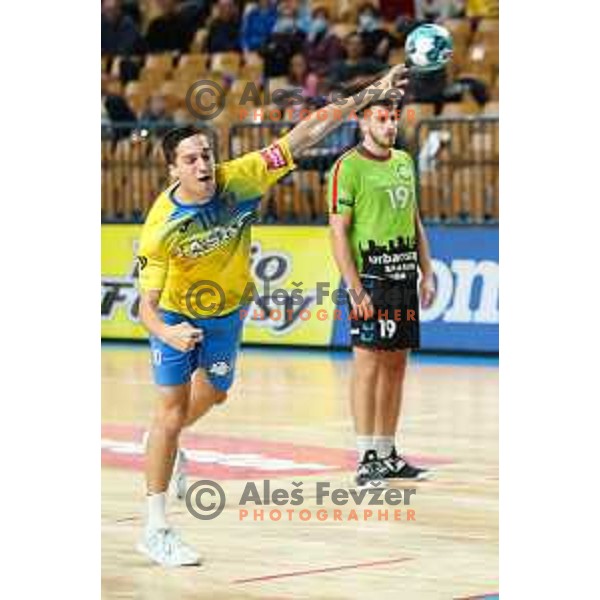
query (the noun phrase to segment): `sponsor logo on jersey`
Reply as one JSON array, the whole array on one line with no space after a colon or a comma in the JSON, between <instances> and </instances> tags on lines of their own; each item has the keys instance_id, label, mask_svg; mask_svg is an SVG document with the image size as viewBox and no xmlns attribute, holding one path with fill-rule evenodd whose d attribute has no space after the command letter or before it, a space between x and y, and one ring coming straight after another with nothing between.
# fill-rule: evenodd
<instances>
[{"instance_id":1,"label":"sponsor logo on jersey","mask_svg":"<svg viewBox=\"0 0 600 600\"><path fill-rule=\"evenodd\" d=\"M282 149L278 144L273 144L265 149L261 151L261 155L265 161L267 165L267 170L276 170L286 166L287 162Z\"/></svg>"},{"instance_id":2,"label":"sponsor logo on jersey","mask_svg":"<svg viewBox=\"0 0 600 600\"><path fill-rule=\"evenodd\" d=\"M139 255L138 254L137 258L139 265L140 270L143 270L147 265L148 261L147 257Z\"/></svg>"},{"instance_id":3,"label":"sponsor logo on jersey","mask_svg":"<svg viewBox=\"0 0 600 600\"><path fill-rule=\"evenodd\" d=\"M402 179L410 180L412 176L412 170L408 165L404 164L400 164L397 168L397 172L398 176Z\"/></svg>"},{"instance_id":4,"label":"sponsor logo on jersey","mask_svg":"<svg viewBox=\"0 0 600 600\"><path fill-rule=\"evenodd\" d=\"M240 236L244 228L257 220L256 215L254 211L247 211L237 215L233 218L232 222L224 226L215 226L206 233L201 234L197 237L184 240L177 245L173 252L174 256L180 257L197 258L207 254L227 245L234 239Z\"/></svg>"}]
</instances>

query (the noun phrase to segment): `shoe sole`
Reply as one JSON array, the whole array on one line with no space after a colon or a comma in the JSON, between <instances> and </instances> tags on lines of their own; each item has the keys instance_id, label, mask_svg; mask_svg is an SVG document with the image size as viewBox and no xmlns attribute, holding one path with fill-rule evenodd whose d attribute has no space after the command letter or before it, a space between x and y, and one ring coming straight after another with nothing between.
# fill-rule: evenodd
<instances>
[{"instance_id":1,"label":"shoe sole","mask_svg":"<svg viewBox=\"0 0 600 600\"><path fill-rule=\"evenodd\" d=\"M417 481L425 481L429 480L434 476L430 472L426 472L414 477L402 477L388 476L385 481L394 481L394 482L398 481L402 482Z\"/></svg>"},{"instance_id":2,"label":"shoe sole","mask_svg":"<svg viewBox=\"0 0 600 600\"><path fill-rule=\"evenodd\" d=\"M356 481L354 487L361 489L382 489L388 487L387 481L383 480L379 480L375 482L370 481L360 484ZM374 483L378 483L375 486Z\"/></svg>"},{"instance_id":3,"label":"shoe sole","mask_svg":"<svg viewBox=\"0 0 600 600\"><path fill-rule=\"evenodd\" d=\"M180 563L178 564L173 564L161 562L155 559L149 552L144 544L138 543L136 546L137 551L141 553L154 563L166 568L175 567L199 566L203 563L199 557L195 562Z\"/></svg>"}]
</instances>

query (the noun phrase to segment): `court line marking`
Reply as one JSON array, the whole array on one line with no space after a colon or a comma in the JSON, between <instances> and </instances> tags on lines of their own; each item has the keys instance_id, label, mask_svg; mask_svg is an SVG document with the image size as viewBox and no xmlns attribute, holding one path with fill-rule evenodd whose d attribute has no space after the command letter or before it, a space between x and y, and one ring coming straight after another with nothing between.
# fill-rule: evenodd
<instances>
[{"instance_id":1,"label":"court line marking","mask_svg":"<svg viewBox=\"0 0 600 600\"><path fill-rule=\"evenodd\" d=\"M300 571L294 571L283 573L255 577L249 578L232 580L230 584L239 584L277 579L316 574L346 570L390 564L409 561L414 559L407 557L393 559L358 563L350 565L343 565L332 567L327 567L316 569L311 569Z\"/></svg>"}]
</instances>

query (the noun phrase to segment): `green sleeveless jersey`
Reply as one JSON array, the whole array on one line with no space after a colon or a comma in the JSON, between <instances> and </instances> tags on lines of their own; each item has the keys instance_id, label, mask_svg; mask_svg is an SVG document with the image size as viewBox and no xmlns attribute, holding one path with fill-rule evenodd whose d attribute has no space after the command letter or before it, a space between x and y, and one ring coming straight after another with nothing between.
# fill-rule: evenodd
<instances>
[{"instance_id":1,"label":"green sleeveless jersey","mask_svg":"<svg viewBox=\"0 0 600 600\"><path fill-rule=\"evenodd\" d=\"M332 214L350 214L352 218L350 232L350 239L355 263L360 274L395 280L416 280L418 265L415 221L416 201L416 185L414 165L411 156L404 151L392 150L389 159L376 158L358 145L337 159L329 175L328 192L329 209Z\"/></svg>"}]
</instances>

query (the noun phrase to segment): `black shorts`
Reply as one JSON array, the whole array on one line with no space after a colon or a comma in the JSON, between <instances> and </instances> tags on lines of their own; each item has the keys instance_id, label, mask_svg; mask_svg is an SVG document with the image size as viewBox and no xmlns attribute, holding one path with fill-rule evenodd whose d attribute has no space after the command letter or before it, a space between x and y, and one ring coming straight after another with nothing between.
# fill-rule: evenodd
<instances>
[{"instance_id":1,"label":"black shorts","mask_svg":"<svg viewBox=\"0 0 600 600\"><path fill-rule=\"evenodd\" d=\"M420 342L419 309L419 302L416 277L414 281L400 282L392 280L361 277L362 283L366 292L370 295L374 308L374 314L368 319L351 319L351 341L353 346L379 350L398 350L419 348Z\"/></svg>"}]
</instances>

